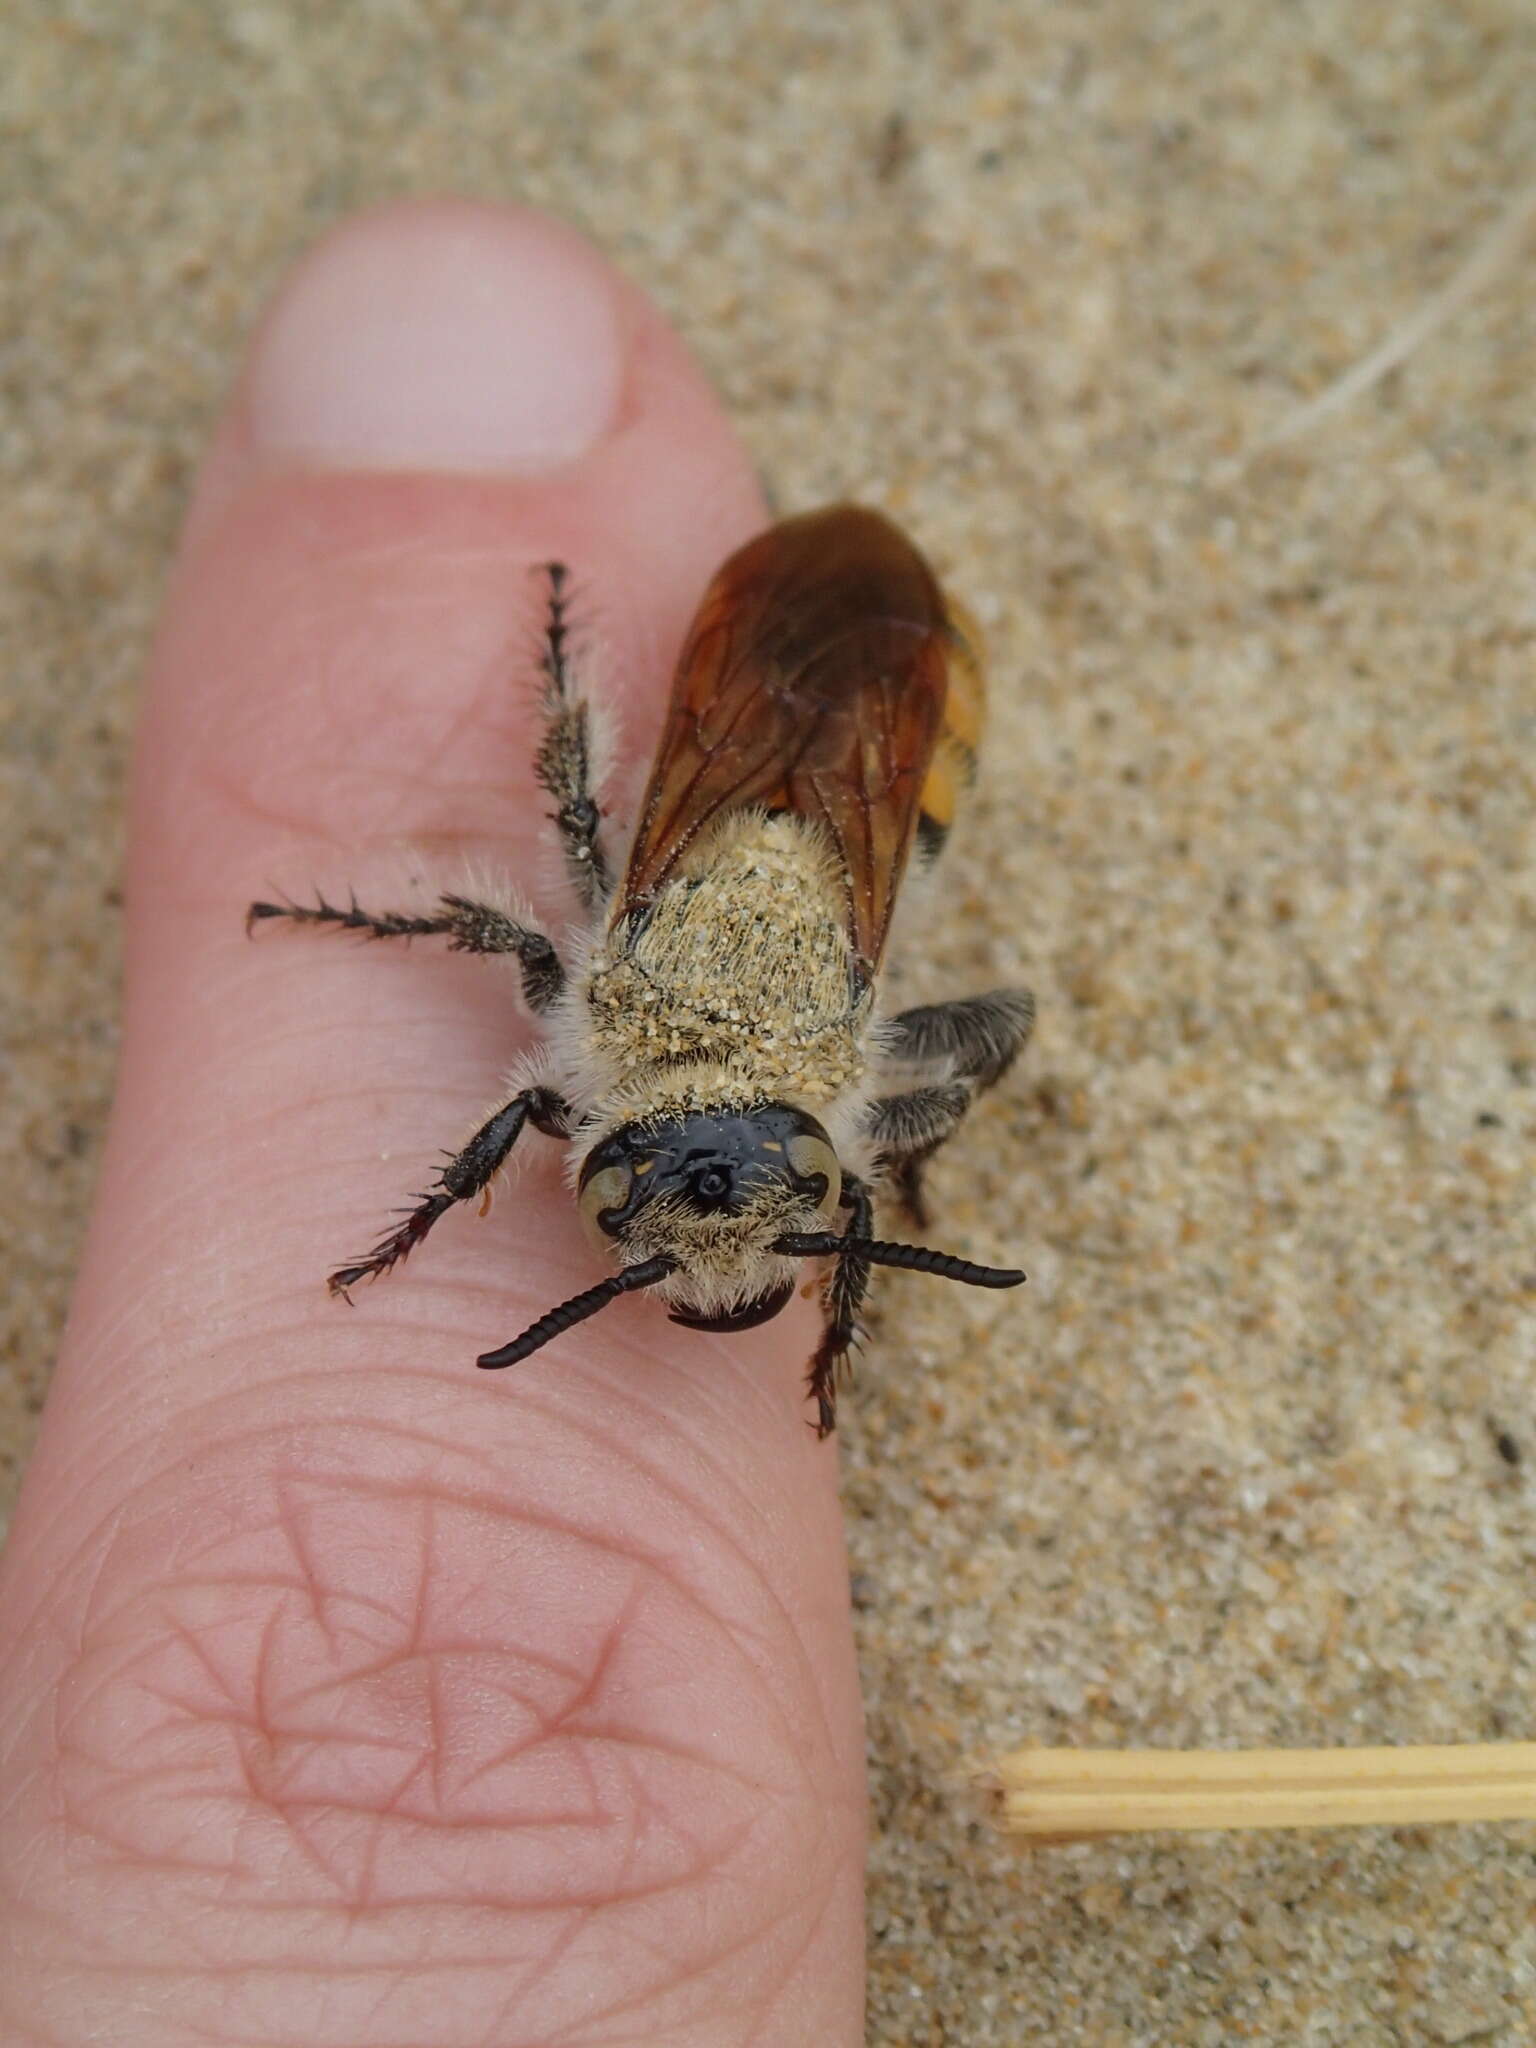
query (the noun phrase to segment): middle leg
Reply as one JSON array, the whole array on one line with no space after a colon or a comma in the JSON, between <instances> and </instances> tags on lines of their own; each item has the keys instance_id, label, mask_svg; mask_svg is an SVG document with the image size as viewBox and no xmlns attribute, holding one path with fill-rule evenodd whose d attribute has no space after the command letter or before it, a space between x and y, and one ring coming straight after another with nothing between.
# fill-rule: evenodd
<instances>
[{"instance_id":1,"label":"middle leg","mask_svg":"<svg viewBox=\"0 0 1536 2048\"><path fill-rule=\"evenodd\" d=\"M335 906L318 896L315 904L253 902L245 918L248 934L257 922L278 919L360 933L371 939L447 936L452 950L487 955L514 955L520 964L525 1001L535 1014L547 1010L564 990L565 970L551 939L492 905L455 895L441 895L437 912L425 915L396 912L369 913L361 908L352 894L345 909Z\"/></svg>"},{"instance_id":2,"label":"middle leg","mask_svg":"<svg viewBox=\"0 0 1536 2048\"><path fill-rule=\"evenodd\" d=\"M895 1063L914 1070L914 1078L937 1079L948 1077L969 1081L979 1090L994 1085L1008 1069L1031 1035L1035 1016L1034 1000L1026 990L1001 989L975 996L907 1009L891 1019L887 1028L887 1052Z\"/></svg>"}]
</instances>

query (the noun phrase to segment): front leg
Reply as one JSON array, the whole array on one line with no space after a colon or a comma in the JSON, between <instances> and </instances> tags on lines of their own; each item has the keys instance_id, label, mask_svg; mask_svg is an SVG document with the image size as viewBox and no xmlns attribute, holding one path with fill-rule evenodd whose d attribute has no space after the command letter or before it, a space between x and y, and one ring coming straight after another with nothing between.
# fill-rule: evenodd
<instances>
[{"instance_id":1,"label":"front leg","mask_svg":"<svg viewBox=\"0 0 1536 2048\"><path fill-rule=\"evenodd\" d=\"M930 1158L952 1134L969 1110L974 1098L974 1085L962 1080L916 1088L906 1093L880 1098L870 1105L866 1128L879 1150L880 1161L890 1173L905 1206L918 1228L926 1228L929 1217L923 1190L923 1170Z\"/></svg>"},{"instance_id":2,"label":"front leg","mask_svg":"<svg viewBox=\"0 0 1536 2048\"><path fill-rule=\"evenodd\" d=\"M416 1207L406 1213L404 1222L386 1236L365 1259L334 1271L327 1282L330 1292L350 1300L349 1289L359 1281L386 1273L424 1239L438 1219L454 1204L472 1199L485 1190L508 1156L527 1121L550 1137L569 1138L572 1126L572 1109L563 1097L549 1088L533 1087L513 1098L481 1127L441 1173L436 1190L418 1197Z\"/></svg>"},{"instance_id":3,"label":"front leg","mask_svg":"<svg viewBox=\"0 0 1536 2048\"><path fill-rule=\"evenodd\" d=\"M827 1293L827 1319L822 1339L812 1361L806 1388L818 1407L817 1436L823 1440L834 1431L836 1416L836 1377L858 1332L858 1316L869 1284L870 1261L856 1252L838 1257ZM845 1234L859 1240L871 1236L872 1210L870 1190L855 1174L844 1173L840 1202L850 1214Z\"/></svg>"},{"instance_id":4,"label":"front leg","mask_svg":"<svg viewBox=\"0 0 1536 2048\"><path fill-rule=\"evenodd\" d=\"M514 955L520 964L525 1001L535 1014L548 1010L565 988L565 971L555 947L545 934L523 924L495 906L454 895L442 895L436 912L426 916L398 912L368 913L350 895L347 908L337 908L318 895L315 904L253 902L245 919L249 933L257 922L278 919L360 933L371 939L441 935L449 937L452 950L485 955Z\"/></svg>"},{"instance_id":5,"label":"front leg","mask_svg":"<svg viewBox=\"0 0 1536 2048\"><path fill-rule=\"evenodd\" d=\"M878 1099L871 1106L866 1126L907 1210L920 1229L929 1221L922 1183L926 1163L962 1122L978 1092L1000 1079L1026 1043L1034 1023L1034 1001L1026 991L1002 990L910 1009L889 1020L886 1042L887 1057L914 1083L907 1090Z\"/></svg>"}]
</instances>

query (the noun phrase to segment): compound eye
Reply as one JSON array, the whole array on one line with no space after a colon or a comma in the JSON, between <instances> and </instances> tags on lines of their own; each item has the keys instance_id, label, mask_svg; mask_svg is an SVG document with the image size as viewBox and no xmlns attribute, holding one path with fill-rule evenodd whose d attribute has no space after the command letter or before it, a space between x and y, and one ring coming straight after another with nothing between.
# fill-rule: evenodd
<instances>
[{"instance_id":1,"label":"compound eye","mask_svg":"<svg viewBox=\"0 0 1536 2048\"><path fill-rule=\"evenodd\" d=\"M807 1134L797 1134L787 1139L787 1155L792 1169L800 1180L825 1182L825 1191L816 1196L819 1208L829 1213L836 1207L841 1189L841 1169L837 1156L830 1143L823 1137Z\"/></svg>"},{"instance_id":2,"label":"compound eye","mask_svg":"<svg viewBox=\"0 0 1536 2048\"><path fill-rule=\"evenodd\" d=\"M600 1239L617 1237L618 1233L612 1218L626 1207L633 1184L634 1175L628 1166L614 1165L602 1169L590 1177L581 1190L579 1200L580 1213L586 1226Z\"/></svg>"}]
</instances>

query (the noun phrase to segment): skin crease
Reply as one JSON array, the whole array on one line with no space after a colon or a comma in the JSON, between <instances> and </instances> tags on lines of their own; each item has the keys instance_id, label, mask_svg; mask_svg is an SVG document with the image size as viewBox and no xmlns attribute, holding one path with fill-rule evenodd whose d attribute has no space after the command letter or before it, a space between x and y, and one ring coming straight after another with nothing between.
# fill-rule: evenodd
<instances>
[{"instance_id":1,"label":"skin crease","mask_svg":"<svg viewBox=\"0 0 1536 2048\"><path fill-rule=\"evenodd\" d=\"M11 2048L121 2047L631 2048L837 2048L862 2040L862 1739L832 1447L815 1444L799 1386L816 1327L809 1304L732 1339L677 1330L654 1303L630 1299L512 1373L479 1375L473 1358L597 1276L548 1140L533 1136L487 1222L456 1209L405 1267L346 1307L325 1298L324 1273L359 1249L484 1114L530 1033L509 964L283 930L242 933L249 898L318 883L383 908L460 884L466 862L519 883L557 930L566 911L530 771L533 691L520 678L540 612L533 563L570 561L588 648L642 774L671 660L708 572L765 518L745 458L681 345L577 237L525 211L445 205L396 209L344 227L317 260L361 250L405 279L438 241L612 294L621 349L617 418L592 450L531 475L333 470L276 459L255 445L262 344L211 453L153 661L136 769L128 895L126 1028L118 1103L65 1349L0 1584L0 2038Z\"/></svg>"}]
</instances>

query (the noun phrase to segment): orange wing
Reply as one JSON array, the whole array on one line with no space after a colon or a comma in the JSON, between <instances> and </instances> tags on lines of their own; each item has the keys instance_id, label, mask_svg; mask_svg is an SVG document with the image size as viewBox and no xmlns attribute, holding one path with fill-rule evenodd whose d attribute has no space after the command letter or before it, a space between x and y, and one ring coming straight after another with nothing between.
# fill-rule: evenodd
<instances>
[{"instance_id":1,"label":"orange wing","mask_svg":"<svg viewBox=\"0 0 1536 2048\"><path fill-rule=\"evenodd\" d=\"M912 544L883 516L854 506L838 506L780 523L744 546L722 566L706 591L678 665L671 701L615 916L644 910L697 836L720 814L748 806L791 812L819 824L843 858L849 897L849 931L856 955L869 974L879 965L899 884L919 819L920 799L944 721L948 675L958 642L936 579Z\"/></svg>"}]
</instances>

